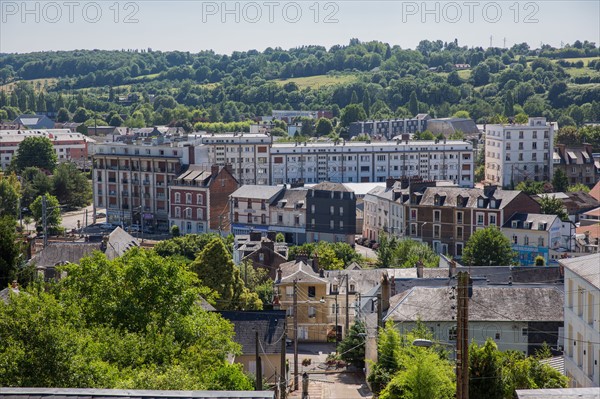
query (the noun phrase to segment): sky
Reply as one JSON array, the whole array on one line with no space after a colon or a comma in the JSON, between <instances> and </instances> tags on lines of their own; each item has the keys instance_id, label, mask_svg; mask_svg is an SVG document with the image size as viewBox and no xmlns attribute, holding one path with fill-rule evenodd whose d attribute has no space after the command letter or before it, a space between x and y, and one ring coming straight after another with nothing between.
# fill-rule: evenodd
<instances>
[{"instance_id":1,"label":"sky","mask_svg":"<svg viewBox=\"0 0 600 399\"><path fill-rule=\"evenodd\" d=\"M423 39L450 41L457 39L460 46L510 47L516 43L527 42L531 48L538 48L542 42L556 47L579 40L600 43L600 0L534 1L379 1L353 0L335 1L297 0L215 1L193 0L182 1L152 0L121 1L111 0L66 0L46 1L0 0L0 53L85 49L130 49L177 50L195 52L207 50L228 54L234 51L263 50L268 47L290 48L305 45L321 45L328 48L337 44L346 45L353 37L363 41L377 40L412 49Z\"/></svg>"}]
</instances>

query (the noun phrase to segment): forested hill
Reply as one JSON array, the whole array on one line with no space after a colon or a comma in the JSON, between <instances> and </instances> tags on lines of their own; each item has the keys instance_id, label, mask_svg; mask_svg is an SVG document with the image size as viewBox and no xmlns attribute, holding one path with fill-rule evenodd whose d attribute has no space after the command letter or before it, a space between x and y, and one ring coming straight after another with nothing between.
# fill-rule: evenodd
<instances>
[{"instance_id":1,"label":"forested hill","mask_svg":"<svg viewBox=\"0 0 600 399\"><path fill-rule=\"evenodd\" d=\"M335 114L354 101L361 104L367 118L413 116L415 111L428 112L440 118L465 109L475 120L488 120L496 114L513 115L522 112L532 115L546 114L550 119L569 118L576 124L599 119L596 103L600 97L600 64L599 51L595 43L577 41L560 49L547 46L534 50L524 43L508 48L468 48L455 41L421 41L416 49L405 49L380 42L361 42L354 38L347 46L305 46L293 49L269 48L261 52L254 50L223 55L208 51L197 53L182 52L85 50L18 54L0 54L0 116L10 117L19 112L58 112L61 107L69 112L61 117L74 118L78 108L102 113L102 118L109 119L116 113L134 125L168 124L179 120L213 122L235 122L270 113L271 109L333 109ZM89 112L76 118L90 117Z\"/></svg>"}]
</instances>

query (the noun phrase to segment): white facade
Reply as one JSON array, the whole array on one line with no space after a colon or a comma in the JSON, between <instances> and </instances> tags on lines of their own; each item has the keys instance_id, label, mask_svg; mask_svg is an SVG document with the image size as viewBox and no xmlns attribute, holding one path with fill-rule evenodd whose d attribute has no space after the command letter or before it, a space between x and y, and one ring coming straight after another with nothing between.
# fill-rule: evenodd
<instances>
[{"instance_id":1,"label":"white facade","mask_svg":"<svg viewBox=\"0 0 600 399\"><path fill-rule=\"evenodd\" d=\"M485 181L505 187L525 180L548 181L552 179L553 171L553 153L554 125L546 122L546 118L529 118L529 123L525 125L488 125L486 130L485 149Z\"/></svg>"},{"instance_id":2,"label":"white facade","mask_svg":"<svg viewBox=\"0 0 600 399\"><path fill-rule=\"evenodd\" d=\"M572 387L600 387L600 277L599 273L600 265L600 254L594 254L582 257L563 260L559 262L564 268L565 293L564 318L564 329L565 367L566 375L570 378Z\"/></svg>"}]
</instances>

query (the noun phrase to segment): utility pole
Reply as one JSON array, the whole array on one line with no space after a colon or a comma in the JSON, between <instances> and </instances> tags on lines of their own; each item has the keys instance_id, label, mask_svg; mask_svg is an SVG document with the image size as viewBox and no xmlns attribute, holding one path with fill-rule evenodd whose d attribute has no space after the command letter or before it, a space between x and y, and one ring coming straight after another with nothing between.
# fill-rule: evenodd
<instances>
[{"instance_id":1,"label":"utility pole","mask_svg":"<svg viewBox=\"0 0 600 399\"><path fill-rule=\"evenodd\" d=\"M258 331L255 331L255 354L256 360L255 358L256 364L256 383L255 390L257 391L261 391L262 389L262 367L260 355L259 350L259 335Z\"/></svg>"},{"instance_id":2,"label":"utility pole","mask_svg":"<svg viewBox=\"0 0 600 399\"><path fill-rule=\"evenodd\" d=\"M383 327L383 311L381 301L382 303L382 294L377 294L377 323L378 329Z\"/></svg>"},{"instance_id":3,"label":"utility pole","mask_svg":"<svg viewBox=\"0 0 600 399\"><path fill-rule=\"evenodd\" d=\"M345 336L347 337L349 333L349 289L348 274L346 274L345 279L345 287L346 291L345 295L346 299L345 320Z\"/></svg>"},{"instance_id":4,"label":"utility pole","mask_svg":"<svg viewBox=\"0 0 600 399\"><path fill-rule=\"evenodd\" d=\"M335 336L336 348L336 352L337 354L338 336L338 295L336 292L335 299Z\"/></svg>"},{"instance_id":5,"label":"utility pole","mask_svg":"<svg viewBox=\"0 0 600 399\"><path fill-rule=\"evenodd\" d=\"M43 231L44 233L43 248L46 248L47 246L48 239L47 238L48 233L47 232L47 200L46 195L42 195L42 211Z\"/></svg>"},{"instance_id":6,"label":"utility pole","mask_svg":"<svg viewBox=\"0 0 600 399\"><path fill-rule=\"evenodd\" d=\"M281 347L280 370L280 388L279 386L280 394L279 399L285 399L286 393L286 375L287 377L286 368L286 349L287 333L285 329L283 335L281 342Z\"/></svg>"},{"instance_id":7,"label":"utility pole","mask_svg":"<svg viewBox=\"0 0 600 399\"><path fill-rule=\"evenodd\" d=\"M298 289L297 284L297 280L298 279L294 280L293 295L293 308L294 330L294 390L298 390L299 385L298 372L298 322L297 299L297 293Z\"/></svg>"},{"instance_id":8,"label":"utility pole","mask_svg":"<svg viewBox=\"0 0 600 399\"><path fill-rule=\"evenodd\" d=\"M457 276L458 277L457 302L457 352L456 356L457 378L457 399L469 399L469 366L468 343L469 338L468 329L468 312L469 290L469 272L459 272Z\"/></svg>"}]
</instances>

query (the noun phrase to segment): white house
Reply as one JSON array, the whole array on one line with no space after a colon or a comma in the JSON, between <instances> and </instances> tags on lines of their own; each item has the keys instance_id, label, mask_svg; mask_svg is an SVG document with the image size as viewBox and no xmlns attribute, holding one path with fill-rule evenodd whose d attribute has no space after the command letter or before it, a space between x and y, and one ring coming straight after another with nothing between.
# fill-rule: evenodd
<instances>
[{"instance_id":1,"label":"white house","mask_svg":"<svg viewBox=\"0 0 600 399\"><path fill-rule=\"evenodd\" d=\"M566 375L570 378L572 387L600 387L600 254L596 253L582 257L559 260L560 265L564 268L564 288L565 292L564 313L564 322L566 334L564 338L565 358L565 367Z\"/></svg>"}]
</instances>

